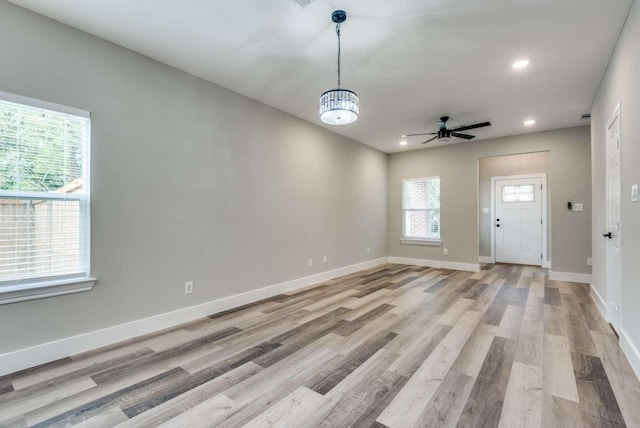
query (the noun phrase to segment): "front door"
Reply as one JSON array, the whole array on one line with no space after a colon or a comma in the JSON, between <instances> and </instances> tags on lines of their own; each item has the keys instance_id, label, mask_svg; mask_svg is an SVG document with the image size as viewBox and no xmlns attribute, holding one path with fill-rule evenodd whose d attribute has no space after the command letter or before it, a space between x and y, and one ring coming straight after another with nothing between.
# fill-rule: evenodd
<instances>
[{"instance_id":1,"label":"front door","mask_svg":"<svg viewBox=\"0 0 640 428\"><path fill-rule=\"evenodd\" d=\"M607 273L607 307L606 314L609 321L615 329L619 332L621 328L621 298L620 275L620 208L621 196L620 173L620 111L617 107L608 123L606 134L607 170L606 177L607 199L607 224L604 236L607 240L607 259L606 263Z\"/></svg>"},{"instance_id":2,"label":"front door","mask_svg":"<svg viewBox=\"0 0 640 428\"><path fill-rule=\"evenodd\" d=\"M495 180L495 238L496 262L532 265L542 266L542 235L543 231L542 218L542 178L530 178Z\"/></svg>"}]
</instances>

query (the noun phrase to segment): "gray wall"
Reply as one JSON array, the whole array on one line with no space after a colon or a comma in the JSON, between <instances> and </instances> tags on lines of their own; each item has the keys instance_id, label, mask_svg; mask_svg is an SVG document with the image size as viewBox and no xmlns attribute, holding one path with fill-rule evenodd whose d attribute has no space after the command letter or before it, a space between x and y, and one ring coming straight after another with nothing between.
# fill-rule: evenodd
<instances>
[{"instance_id":1,"label":"gray wall","mask_svg":"<svg viewBox=\"0 0 640 428\"><path fill-rule=\"evenodd\" d=\"M483 208L491 208L491 177L539 173L546 173L548 178L549 172L549 152L524 153L523 154L491 157L479 159L478 163L479 173L479 205L478 209L479 223L479 252L480 256L491 257L491 233L494 227L491 221L491 213L483 213ZM550 236L551 228L549 203L550 195L547 191L547 219L547 236ZM551 259L550 248L550 238L547 241L547 257L549 261Z\"/></svg>"},{"instance_id":2,"label":"gray wall","mask_svg":"<svg viewBox=\"0 0 640 428\"><path fill-rule=\"evenodd\" d=\"M478 204L478 158L543 151L549 151L550 160L549 164L548 189L550 193L552 270L560 272L591 273L586 259L590 256L591 228L590 142L590 127L578 127L433 148L390 155L388 173L389 214L388 229L388 252L390 256L468 263L477 263L479 255ZM401 179L437 175L441 177L441 227L442 247L401 244ZM584 212L572 212L566 209L567 201L584 202ZM442 248L448 248L449 254L444 257Z\"/></svg>"},{"instance_id":3,"label":"gray wall","mask_svg":"<svg viewBox=\"0 0 640 428\"><path fill-rule=\"evenodd\" d=\"M621 174L622 196L621 200L622 260L622 327L636 347L640 346L640 203L632 203L630 198L631 184L640 182L640 98L640 2L636 1L632 7L614 53L592 107L592 115L593 227L594 285L606 302L606 241L601 236L606 230L606 151L605 146L606 124L617 103L621 101Z\"/></svg>"},{"instance_id":4,"label":"gray wall","mask_svg":"<svg viewBox=\"0 0 640 428\"><path fill-rule=\"evenodd\" d=\"M230 91L0 0L0 90L92 111L92 273L100 280L91 292L0 306L0 353L10 351L201 303L386 255L386 155ZM195 280L195 293L186 297L183 292L185 280ZM314 258L314 268L306 267L309 257ZM323 254L328 256L328 264L321 264Z\"/></svg>"}]
</instances>

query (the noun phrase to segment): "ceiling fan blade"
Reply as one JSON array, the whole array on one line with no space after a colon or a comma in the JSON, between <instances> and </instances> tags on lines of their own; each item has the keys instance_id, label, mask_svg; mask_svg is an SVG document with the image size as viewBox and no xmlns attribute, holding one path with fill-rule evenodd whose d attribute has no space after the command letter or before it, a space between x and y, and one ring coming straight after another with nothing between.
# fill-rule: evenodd
<instances>
[{"instance_id":1,"label":"ceiling fan blade","mask_svg":"<svg viewBox=\"0 0 640 428\"><path fill-rule=\"evenodd\" d=\"M429 143L430 142L438 138L436 135L435 137L433 137L430 139L422 143L423 144Z\"/></svg>"},{"instance_id":2,"label":"ceiling fan blade","mask_svg":"<svg viewBox=\"0 0 640 428\"><path fill-rule=\"evenodd\" d=\"M450 134L454 137L465 139L469 140L475 138L475 136L467 134L464 134L453 132Z\"/></svg>"},{"instance_id":3,"label":"ceiling fan blade","mask_svg":"<svg viewBox=\"0 0 640 428\"><path fill-rule=\"evenodd\" d=\"M473 125L463 126L452 129L449 131L455 132L462 131L479 128L488 126L492 126L490 122L481 122L483 123L478 123Z\"/></svg>"},{"instance_id":4,"label":"ceiling fan blade","mask_svg":"<svg viewBox=\"0 0 640 428\"><path fill-rule=\"evenodd\" d=\"M430 133L423 133L407 134L404 136L409 137L415 136L432 135L437 135L437 132L432 132Z\"/></svg>"}]
</instances>

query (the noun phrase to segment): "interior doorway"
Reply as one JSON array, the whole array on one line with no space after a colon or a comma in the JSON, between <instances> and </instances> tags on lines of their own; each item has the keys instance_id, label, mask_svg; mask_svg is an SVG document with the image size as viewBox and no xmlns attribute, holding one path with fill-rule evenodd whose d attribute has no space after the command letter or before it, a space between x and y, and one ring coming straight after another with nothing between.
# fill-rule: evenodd
<instances>
[{"instance_id":1,"label":"interior doorway","mask_svg":"<svg viewBox=\"0 0 640 428\"><path fill-rule=\"evenodd\" d=\"M542 176L494 177L494 247L495 261L499 263L511 263L542 266L544 258L542 247L542 238L544 222L542 202L544 198L542 193L544 189Z\"/></svg>"},{"instance_id":2,"label":"interior doorway","mask_svg":"<svg viewBox=\"0 0 640 428\"><path fill-rule=\"evenodd\" d=\"M495 211L495 205L494 201L495 187L494 178L526 178L542 176L546 179L550 174L551 151L541 151L537 152L520 153L478 158L478 250L480 263L495 263L494 234L497 228L494 215ZM550 194L545 183L544 195L541 199L544 220L542 240L542 251L544 255L542 267L551 268L550 258L551 254L551 224L552 220L549 205Z\"/></svg>"}]
</instances>

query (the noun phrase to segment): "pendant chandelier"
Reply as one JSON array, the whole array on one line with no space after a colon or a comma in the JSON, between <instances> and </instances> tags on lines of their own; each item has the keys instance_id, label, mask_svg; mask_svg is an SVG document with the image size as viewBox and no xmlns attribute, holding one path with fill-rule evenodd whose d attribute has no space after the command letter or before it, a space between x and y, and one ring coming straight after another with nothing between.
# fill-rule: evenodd
<instances>
[{"instance_id":1,"label":"pendant chandelier","mask_svg":"<svg viewBox=\"0 0 640 428\"><path fill-rule=\"evenodd\" d=\"M337 10L332 13L332 21L336 23L336 31L338 42L337 81L337 88L324 92L320 98L320 117L323 122L332 125L345 125L353 123L357 120L359 112L359 99L355 92L341 88L341 39L340 26L347 19L346 12L341 10Z\"/></svg>"}]
</instances>

